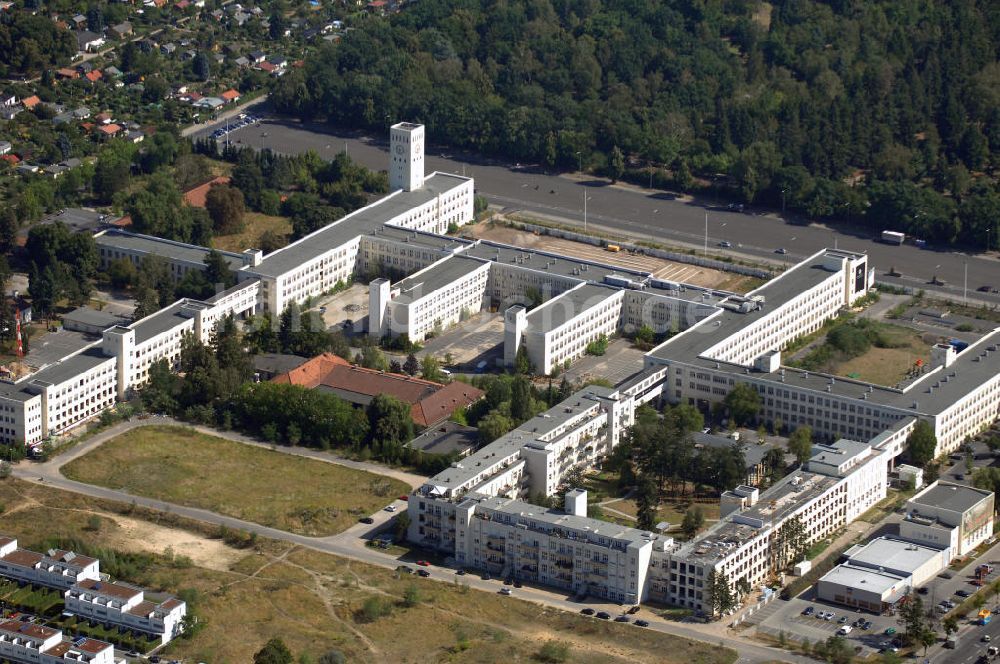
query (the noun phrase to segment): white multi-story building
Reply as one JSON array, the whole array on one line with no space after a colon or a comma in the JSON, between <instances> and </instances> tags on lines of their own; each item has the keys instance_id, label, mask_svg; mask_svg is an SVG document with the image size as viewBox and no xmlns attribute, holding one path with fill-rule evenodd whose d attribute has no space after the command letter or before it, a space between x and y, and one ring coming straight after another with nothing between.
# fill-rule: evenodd
<instances>
[{"instance_id":1,"label":"white multi-story building","mask_svg":"<svg viewBox=\"0 0 1000 664\"><path fill-rule=\"evenodd\" d=\"M418 342L482 310L485 304L486 285L490 269L490 263L459 255L445 258L390 286L388 279L376 279L370 286L369 311L369 335L376 338L406 334L412 342Z\"/></svg>"},{"instance_id":2,"label":"white multi-story building","mask_svg":"<svg viewBox=\"0 0 1000 664\"><path fill-rule=\"evenodd\" d=\"M634 604L646 599L646 577L652 554L669 550L673 545L672 538L589 518L586 514L586 498L579 499L582 492L571 492L567 497L567 511L551 510L504 497L473 494L460 501L455 509L456 537L454 556L458 565L486 570L503 578L510 577L564 589L579 596L588 595L616 602Z\"/></svg>"},{"instance_id":3,"label":"white multi-story building","mask_svg":"<svg viewBox=\"0 0 1000 664\"><path fill-rule=\"evenodd\" d=\"M97 559L62 550L50 550L45 554L19 548L16 539L0 536L0 576L22 582L64 590L78 583L88 580L96 580L100 578L99 563Z\"/></svg>"},{"instance_id":4,"label":"white multi-story building","mask_svg":"<svg viewBox=\"0 0 1000 664\"><path fill-rule=\"evenodd\" d=\"M65 611L80 617L124 628L143 635L157 637L163 645L181 633L183 620L186 614L186 603L174 597L168 597L156 602L146 599L144 589L98 580L89 579L79 582L64 592Z\"/></svg>"},{"instance_id":5,"label":"white multi-story building","mask_svg":"<svg viewBox=\"0 0 1000 664\"><path fill-rule=\"evenodd\" d=\"M70 641L65 639L63 633L59 630L32 623L10 620L0 621L0 659L18 664L64 664L71 662L90 664L124 664L126 660L114 658L114 647L109 643L83 637Z\"/></svg>"},{"instance_id":6,"label":"white multi-story building","mask_svg":"<svg viewBox=\"0 0 1000 664\"><path fill-rule=\"evenodd\" d=\"M150 256L158 257L166 263L174 280L179 282L190 271L205 271L206 267L205 261L212 250L204 247L146 235L133 233L117 229L108 229L94 235L100 261L100 267L106 271L114 261L124 259L129 261L137 268L141 267L143 258ZM253 267L260 262L262 253L255 249L248 249L242 253L214 250L224 258L233 274L245 266Z\"/></svg>"},{"instance_id":7,"label":"white multi-story building","mask_svg":"<svg viewBox=\"0 0 1000 664\"><path fill-rule=\"evenodd\" d=\"M905 518L900 524L900 537L911 541L950 550L953 558L968 555L993 534L995 511L995 497L993 492L960 484L939 481L930 485L907 501Z\"/></svg>"},{"instance_id":8,"label":"white multi-story building","mask_svg":"<svg viewBox=\"0 0 1000 664\"><path fill-rule=\"evenodd\" d=\"M650 598L712 614L711 600L705 588L711 574L720 575L734 588L742 580L755 588L771 580L792 558L783 528L793 519L802 525L807 545L825 537L847 524L886 496L886 462L881 452L864 443L842 440L831 446L818 445L806 470L796 471L763 493L745 508L726 517L693 540L674 551L654 555L656 565L650 571Z\"/></svg>"}]
</instances>

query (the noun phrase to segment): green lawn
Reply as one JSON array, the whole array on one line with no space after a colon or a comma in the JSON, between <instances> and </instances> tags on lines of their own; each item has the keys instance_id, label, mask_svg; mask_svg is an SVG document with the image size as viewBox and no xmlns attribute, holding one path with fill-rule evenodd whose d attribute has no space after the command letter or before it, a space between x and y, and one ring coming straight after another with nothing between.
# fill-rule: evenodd
<instances>
[{"instance_id":1,"label":"green lawn","mask_svg":"<svg viewBox=\"0 0 1000 664\"><path fill-rule=\"evenodd\" d=\"M169 502L204 509L268 526L310 536L326 536L340 532L355 522L359 516L377 511L397 495L409 492L409 487L397 480L336 465L289 455L200 433L182 427L150 426L133 430L115 438L63 467L62 472L68 478Z\"/></svg>"}]
</instances>

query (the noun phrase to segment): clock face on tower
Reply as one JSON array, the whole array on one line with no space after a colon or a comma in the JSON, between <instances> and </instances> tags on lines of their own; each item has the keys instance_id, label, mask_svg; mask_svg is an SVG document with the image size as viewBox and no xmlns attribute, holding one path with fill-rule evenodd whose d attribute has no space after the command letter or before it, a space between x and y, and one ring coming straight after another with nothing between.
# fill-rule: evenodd
<instances>
[{"instance_id":1,"label":"clock face on tower","mask_svg":"<svg viewBox=\"0 0 1000 664\"><path fill-rule=\"evenodd\" d=\"M402 155L404 151L404 146L400 145L397 145L395 149L396 153L400 155Z\"/></svg>"},{"instance_id":2,"label":"clock face on tower","mask_svg":"<svg viewBox=\"0 0 1000 664\"><path fill-rule=\"evenodd\" d=\"M415 156L420 156L422 151L422 141L415 141L413 145L413 151Z\"/></svg>"}]
</instances>

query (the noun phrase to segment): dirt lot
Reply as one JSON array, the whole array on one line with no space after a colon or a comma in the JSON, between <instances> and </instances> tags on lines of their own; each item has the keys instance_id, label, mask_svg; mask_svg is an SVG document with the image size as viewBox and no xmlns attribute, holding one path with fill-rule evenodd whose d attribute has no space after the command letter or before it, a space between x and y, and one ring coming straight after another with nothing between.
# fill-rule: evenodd
<instances>
[{"instance_id":1,"label":"dirt lot","mask_svg":"<svg viewBox=\"0 0 1000 664\"><path fill-rule=\"evenodd\" d=\"M162 555L132 564L133 573L125 580L186 597L203 627L193 639L176 639L163 654L170 658L226 664L249 662L268 639L279 636L297 657L305 653L313 660L334 649L351 662L533 662L543 643L556 640L569 646L567 662L596 663L730 664L737 659L733 651L659 633L578 616L525 601L469 590L460 584L435 583L331 556L260 538L253 549L236 550L198 532L198 524L138 510L124 518L128 505L93 500L78 495L10 479L0 481L0 506L10 506L3 516L3 532L20 538L26 546L39 546L46 537L72 538L84 546L136 552L152 546L152 542L136 542L119 523L136 522L143 532L170 538L174 553L188 555L179 548L186 542L217 547L212 568ZM373 597L380 601L386 613L368 619L362 607ZM410 606L402 598L409 587L417 589ZM96 515L100 520L99 529L88 529L88 519ZM170 519L169 525L157 525L143 520Z\"/></svg>"},{"instance_id":2,"label":"dirt lot","mask_svg":"<svg viewBox=\"0 0 1000 664\"><path fill-rule=\"evenodd\" d=\"M386 504L391 496L407 492L409 487L395 479L328 463L282 454L263 448L249 446L179 427L149 426L124 433L65 466L62 471L68 477L83 482L126 491L134 494L205 509L268 526L312 536L323 536L337 533L354 524L359 516L375 512Z\"/></svg>"},{"instance_id":3,"label":"dirt lot","mask_svg":"<svg viewBox=\"0 0 1000 664\"><path fill-rule=\"evenodd\" d=\"M569 256L601 262L615 266L648 272L659 278L708 287L744 292L759 285L759 280L721 271L684 263L677 263L649 256L631 255L626 252L613 253L595 246L548 236L537 236L528 232L497 224L480 223L463 227L463 235L515 245L526 248L535 248Z\"/></svg>"}]
</instances>

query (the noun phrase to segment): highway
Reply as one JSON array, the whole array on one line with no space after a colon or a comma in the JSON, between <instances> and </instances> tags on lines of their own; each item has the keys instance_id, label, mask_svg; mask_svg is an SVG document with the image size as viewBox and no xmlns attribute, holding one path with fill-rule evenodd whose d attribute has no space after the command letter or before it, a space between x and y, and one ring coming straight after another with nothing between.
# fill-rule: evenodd
<instances>
[{"instance_id":1,"label":"highway","mask_svg":"<svg viewBox=\"0 0 1000 664\"><path fill-rule=\"evenodd\" d=\"M728 252L759 260L791 264L826 246L868 253L880 281L917 289L921 288L992 305L1000 304L1000 295L976 292L981 285L1000 289L1000 261L996 255L966 254L947 248L921 249L911 245L889 246L870 239L882 231L881 226L835 230L820 224L801 225L787 222L774 214L753 214L731 211L721 202L677 198L668 193L622 184L612 184L606 179L575 174L552 174L470 154L428 147L425 169L469 175L476 178L477 192L505 211L519 211L584 226L584 195L586 199L586 225L633 241L646 239L705 250L716 255ZM372 169L385 170L387 162L387 139L321 125L308 125L268 116L261 123L230 132L228 141L256 149L267 148L288 155L312 149L328 160L346 149L352 158ZM218 124L198 127L197 136L208 135ZM886 274L893 266L901 275L892 278ZM945 284L936 287L929 283L935 276ZM734 245L728 250L717 245L724 241ZM779 247L788 250L784 256L774 253Z\"/></svg>"},{"instance_id":2,"label":"highway","mask_svg":"<svg viewBox=\"0 0 1000 664\"><path fill-rule=\"evenodd\" d=\"M13 475L23 480L105 500L124 502L202 522L255 533L261 536L393 570L404 563L414 569L415 558L407 556L400 558L378 549L366 546L366 541L388 526L393 515L382 510L372 515L374 524L355 524L338 535L318 538L305 536L222 515L203 509L175 504L70 480L60 473L60 467L125 431L147 425L175 424L181 426L190 426L167 418L157 417L117 424L81 442L66 452L43 463L22 461L15 465ZM668 622L645 610L638 616L650 621L649 629L694 640L710 642L735 649L739 654L736 664L753 664L781 661L796 664L810 664L813 660L745 639L736 638L718 623L705 625ZM232 432L195 428L214 435L287 453L394 476L414 486L420 485L425 478L382 466L344 459L321 451L267 445ZM514 597L576 613L586 605L617 615L623 610L618 604L594 602L577 602L556 590L525 585L513 590ZM500 579L486 581L473 572L457 578L452 568L430 565L431 581L451 583L456 579L476 590L497 593L502 586ZM406 503L397 499L391 503L399 510L405 509Z\"/></svg>"}]
</instances>

